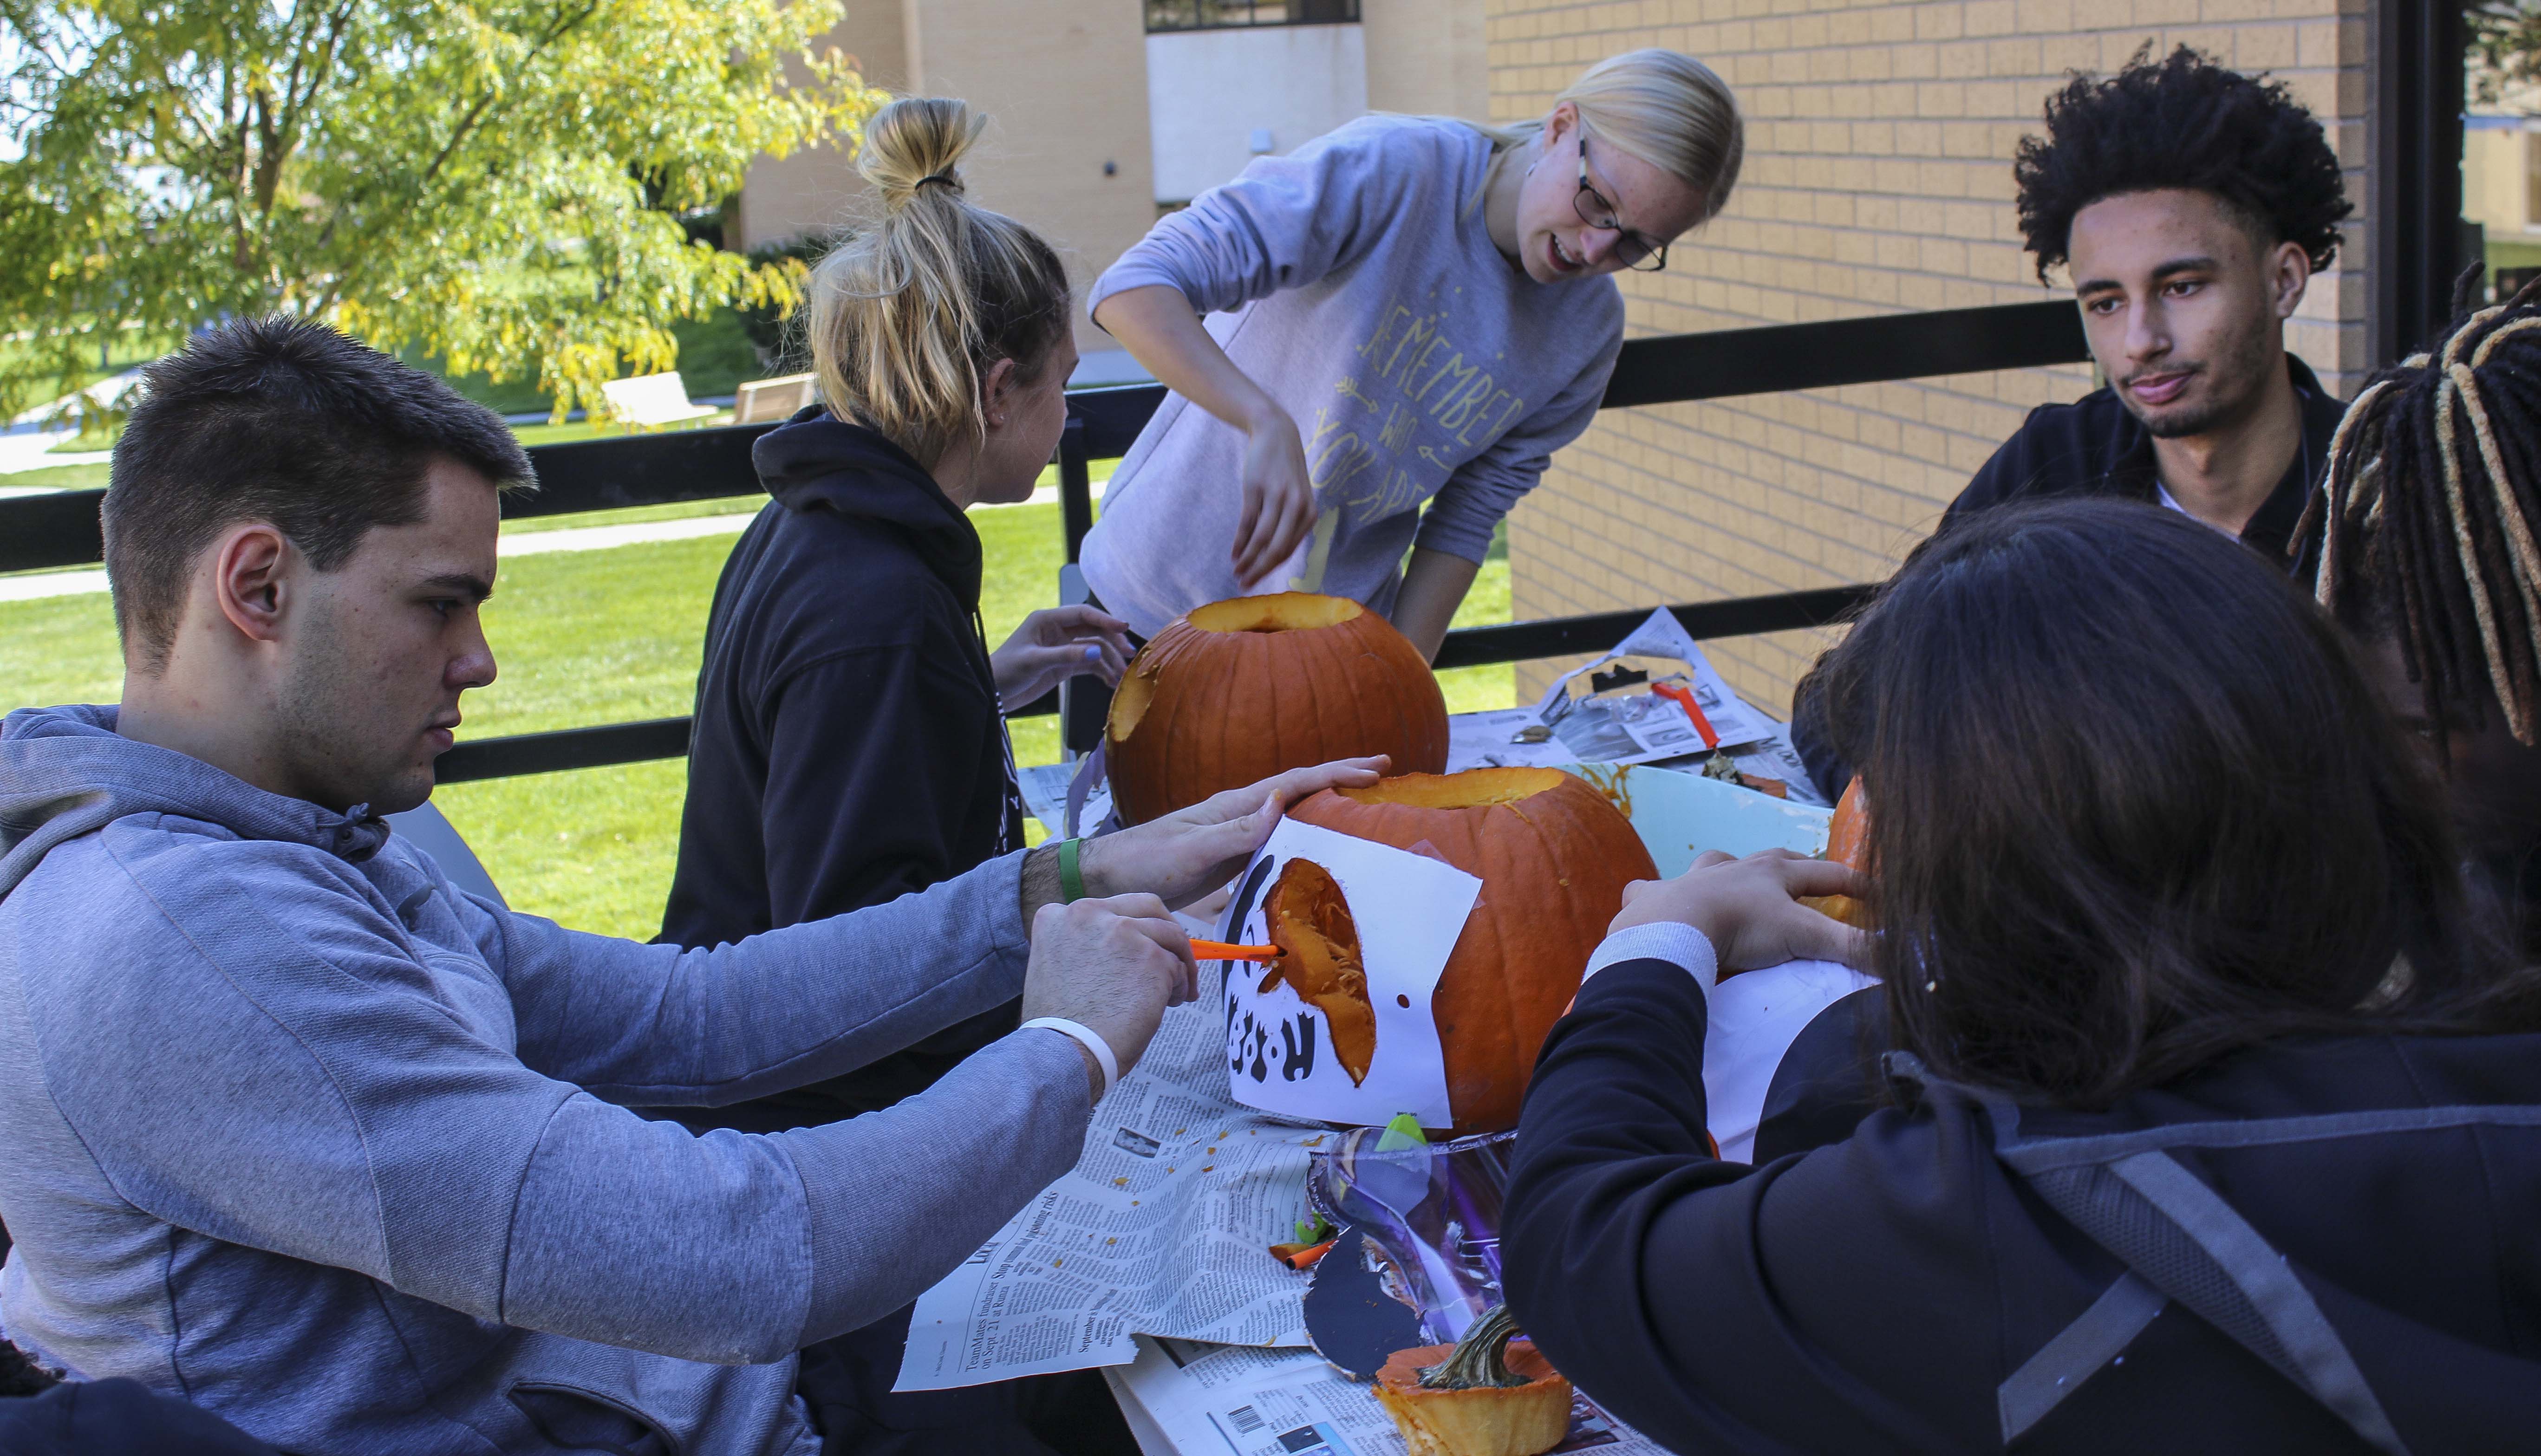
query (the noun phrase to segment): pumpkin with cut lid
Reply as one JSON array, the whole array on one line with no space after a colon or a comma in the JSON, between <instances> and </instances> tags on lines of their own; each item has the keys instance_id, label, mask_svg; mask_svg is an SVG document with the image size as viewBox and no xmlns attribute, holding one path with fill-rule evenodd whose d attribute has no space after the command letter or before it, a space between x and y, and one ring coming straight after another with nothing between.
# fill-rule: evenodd
<instances>
[{"instance_id":1,"label":"pumpkin with cut lid","mask_svg":"<svg viewBox=\"0 0 2541 1456\"><path fill-rule=\"evenodd\" d=\"M1416 649L1383 617L1347 599L1300 592L1231 599L1196 609L1159 631L1136 655L1114 694L1106 731L1106 769L1124 822L1142 823L1280 772L1339 759L1384 754L1396 772L1443 770L1448 745L1447 715L1439 685Z\"/></svg>"},{"instance_id":2,"label":"pumpkin with cut lid","mask_svg":"<svg viewBox=\"0 0 2541 1456\"><path fill-rule=\"evenodd\" d=\"M1588 957L1603 937L1631 881L1656 878L1654 862L1628 819L1594 788L1561 769L1494 766L1451 774L1416 773L1386 778L1369 787L1324 790L1291 807L1289 816L1318 827L1437 858L1485 882L1432 995L1455 1132L1481 1132L1513 1127L1542 1042L1577 991Z\"/></svg>"}]
</instances>

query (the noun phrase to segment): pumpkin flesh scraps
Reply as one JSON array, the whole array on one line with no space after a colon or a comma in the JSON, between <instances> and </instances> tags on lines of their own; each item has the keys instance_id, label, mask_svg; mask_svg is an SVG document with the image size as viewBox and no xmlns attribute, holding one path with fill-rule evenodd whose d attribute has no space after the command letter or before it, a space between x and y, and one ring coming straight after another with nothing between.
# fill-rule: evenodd
<instances>
[{"instance_id":1,"label":"pumpkin flesh scraps","mask_svg":"<svg viewBox=\"0 0 2541 1456\"><path fill-rule=\"evenodd\" d=\"M1263 990L1283 980L1301 999L1321 1010L1328 1020L1334 1053L1355 1085L1362 1085L1372 1064L1376 1031L1358 933L1344 895L1328 870L1312 860L1296 856L1285 863L1264 904L1270 941L1285 953L1262 983Z\"/></svg>"}]
</instances>

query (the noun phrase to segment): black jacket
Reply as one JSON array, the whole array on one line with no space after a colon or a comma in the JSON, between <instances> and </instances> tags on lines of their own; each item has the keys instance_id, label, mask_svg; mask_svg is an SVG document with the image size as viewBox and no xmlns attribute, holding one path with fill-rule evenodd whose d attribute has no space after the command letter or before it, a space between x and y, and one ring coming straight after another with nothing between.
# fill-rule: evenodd
<instances>
[{"instance_id":1,"label":"black jacket","mask_svg":"<svg viewBox=\"0 0 2541 1456\"><path fill-rule=\"evenodd\" d=\"M742 536L719 580L706 634L678 860L660 938L704 947L888 901L964 872L1022 843L1022 809L979 617L983 555L978 533L917 463L882 435L810 409L755 443L754 462L773 499ZM859 1072L711 1119L716 1126L780 1128L880 1109L921 1090L969 1054L1016 1026L1013 1004L957 1025Z\"/></svg>"},{"instance_id":2,"label":"black jacket","mask_svg":"<svg viewBox=\"0 0 2541 1456\"><path fill-rule=\"evenodd\" d=\"M2033 409L2018 430L1996 450L1945 511L1939 530L1945 532L1962 517L1995 505L2079 495L2115 495L2154 504L2159 482L2151 436L2110 389L2104 387L2069 404L2047 404ZM2285 357L2301 411L2302 445L2274 491L2244 528L2240 539L2268 559L2307 575L2312 545L2292 553L2287 547L2313 488L2325 473L2330 443L2346 408L2301 359L2289 353ZM1805 679L1794 694L1791 742L1822 792L1832 801L1851 778L1851 765L1840 759L1829 740L1822 706Z\"/></svg>"},{"instance_id":3,"label":"black jacket","mask_svg":"<svg viewBox=\"0 0 2541 1456\"><path fill-rule=\"evenodd\" d=\"M1711 1159L1704 1142L1706 999L1681 968L1647 959L1610 967L1588 983L1545 1046L1528 1093L1501 1225L1503 1270L1510 1308L1554 1364L1618 1416L1673 1449L1690 1452L1964 1453L2004 1450L1996 1388L2109 1289L2125 1268L1996 1162L1990 1120L1949 1099L1875 1114L1843 1142L1756 1167ZM2196 1147L2173 1153L2282 1252L2348 1347L2403 1437L2419 1455L2530 1450L2541 1419L2541 1128L2402 1132L2314 1146ZM2375 1109L2541 1103L2541 1037L2319 1039L2264 1045L2099 1114L2024 1112L2020 1132L2060 1135ZM2349 1427L2200 1317L2169 1305L2016 1445L2021 1452L2344 1453L2369 1450Z\"/></svg>"}]
</instances>

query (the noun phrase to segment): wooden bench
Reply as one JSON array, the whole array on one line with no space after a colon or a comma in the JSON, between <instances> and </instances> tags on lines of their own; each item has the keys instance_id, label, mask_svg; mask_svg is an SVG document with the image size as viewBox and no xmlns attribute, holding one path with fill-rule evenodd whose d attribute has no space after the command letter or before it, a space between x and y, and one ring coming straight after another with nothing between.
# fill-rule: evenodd
<instances>
[{"instance_id":1,"label":"wooden bench","mask_svg":"<svg viewBox=\"0 0 2541 1456\"><path fill-rule=\"evenodd\" d=\"M715 406L694 404L689 398L679 371L610 381L601 386L613 418L620 423L653 428L716 414Z\"/></svg>"},{"instance_id":2,"label":"wooden bench","mask_svg":"<svg viewBox=\"0 0 2541 1456\"><path fill-rule=\"evenodd\" d=\"M817 377L810 372L742 383L737 390L734 424L782 421L817 400Z\"/></svg>"}]
</instances>

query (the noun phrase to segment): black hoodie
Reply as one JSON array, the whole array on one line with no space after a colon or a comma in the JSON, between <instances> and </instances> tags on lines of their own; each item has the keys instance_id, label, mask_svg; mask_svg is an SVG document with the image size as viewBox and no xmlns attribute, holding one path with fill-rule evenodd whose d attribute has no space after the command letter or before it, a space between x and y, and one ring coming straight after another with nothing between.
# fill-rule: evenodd
<instances>
[{"instance_id":1,"label":"black hoodie","mask_svg":"<svg viewBox=\"0 0 2541 1456\"><path fill-rule=\"evenodd\" d=\"M882 435L810 408L755 443L753 461L772 499L743 535L720 576L706 634L679 852L660 938L687 946L707 946L886 902L960 874L1022 843L1022 812L989 661L978 619L983 561L979 534L915 461ZM712 1126L777 1129L877 1111L926 1087L964 1056L1017 1026L1013 1003L956 1025L858 1072L712 1116Z\"/></svg>"},{"instance_id":2,"label":"black hoodie","mask_svg":"<svg viewBox=\"0 0 2541 1456\"><path fill-rule=\"evenodd\" d=\"M1598 972L1545 1044L1526 1097L1500 1230L1509 1307L1548 1357L1593 1398L1669 1449L1687 1452L1967 1453L2004 1450L1998 1387L2105 1292L2125 1268L1997 1162L1993 1122L1954 1101L1877 1113L1837 1143L1755 1167L1716 1160L1704 1142L1706 1007L1701 984L1677 965L1642 959ZM2411 1449L2420 1455L2535 1450L2541 1431L2541 1127L2441 1127L2331 1141L2271 1143L2213 1135L2174 1153L2284 1256L2343 1341ZM2024 1111L2022 1134L2065 1136L2389 1109L2541 1104L2541 1036L2291 1038L2247 1049L2100 1113ZM2114 1351L2013 1448L2034 1453L2350 1453L2369 1450L2339 1419L2205 1321L2174 1304Z\"/></svg>"}]
</instances>

